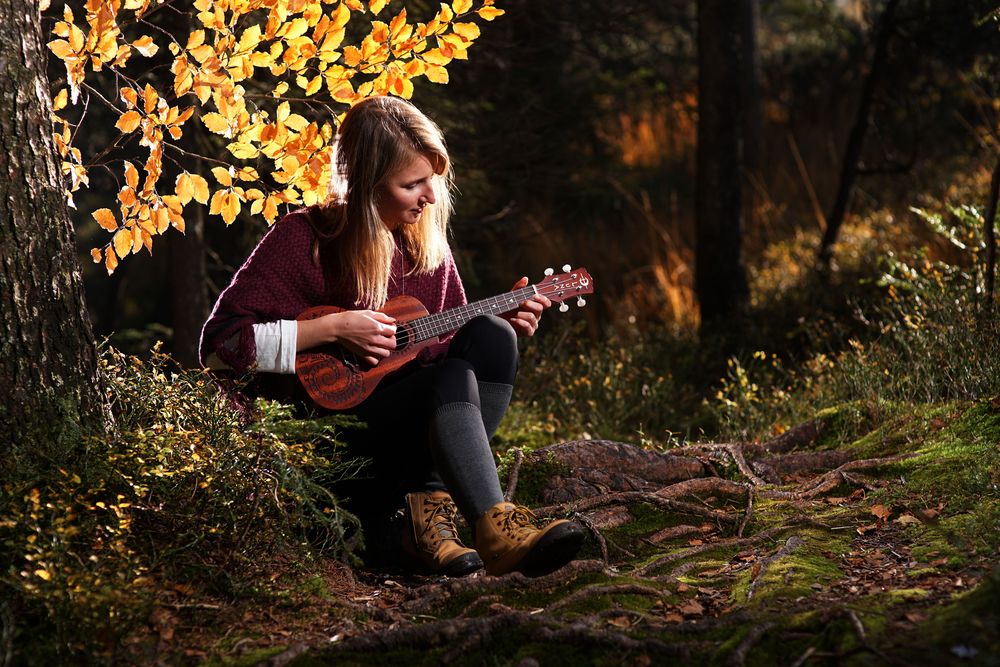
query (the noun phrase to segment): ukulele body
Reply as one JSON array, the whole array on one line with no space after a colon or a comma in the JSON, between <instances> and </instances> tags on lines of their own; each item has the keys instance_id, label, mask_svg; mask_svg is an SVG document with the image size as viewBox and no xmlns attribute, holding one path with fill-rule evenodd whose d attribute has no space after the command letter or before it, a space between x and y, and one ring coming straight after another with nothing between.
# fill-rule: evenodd
<instances>
[{"instance_id":1,"label":"ukulele body","mask_svg":"<svg viewBox=\"0 0 1000 667\"><path fill-rule=\"evenodd\" d=\"M375 366L369 365L341 345L334 343L323 345L298 353L296 359L296 373L311 399L318 405L331 410L345 410L355 406L368 397L383 378L416 358L420 351L434 344L440 339L436 336L417 342L413 321L429 314L427 310L415 297L400 296L389 300L380 311L396 319L397 348ZM318 306L302 312L296 320L309 320L345 310L331 306Z\"/></svg>"}]
</instances>

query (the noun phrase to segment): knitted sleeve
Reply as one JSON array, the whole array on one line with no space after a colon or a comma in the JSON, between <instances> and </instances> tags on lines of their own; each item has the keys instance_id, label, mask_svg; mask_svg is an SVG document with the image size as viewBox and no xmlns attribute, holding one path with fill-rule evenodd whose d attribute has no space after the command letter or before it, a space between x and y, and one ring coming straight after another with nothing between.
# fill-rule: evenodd
<instances>
[{"instance_id":1,"label":"knitted sleeve","mask_svg":"<svg viewBox=\"0 0 1000 667\"><path fill-rule=\"evenodd\" d=\"M322 273L312 260L313 231L306 214L302 212L295 212L284 217L269 230L237 273L230 284L220 295L202 332L200 352L202 364L213 352L223 362L238 373L245 373L256 365L256 348L253 324L283 320L294 320L299 313L322 300Z\"/></svg>"}]
</instances>

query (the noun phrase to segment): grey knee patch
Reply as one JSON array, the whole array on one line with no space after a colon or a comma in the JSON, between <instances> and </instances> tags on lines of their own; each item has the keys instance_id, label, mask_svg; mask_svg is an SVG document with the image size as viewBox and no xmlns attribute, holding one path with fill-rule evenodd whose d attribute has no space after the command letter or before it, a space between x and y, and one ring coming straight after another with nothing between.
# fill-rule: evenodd
<instances>
[{"instance_id":1,"label":"grey knee patch","mask_svg":"<svg viewBox=\"0 0 1000 667\"><path fill-rule=\"evenodd\" d=\"M487 437L490 441L496 432L509 405L512 396L513 386L509 384L485 382L478 382L479 395L483 422Z\"/></svg>"}]
</instances>

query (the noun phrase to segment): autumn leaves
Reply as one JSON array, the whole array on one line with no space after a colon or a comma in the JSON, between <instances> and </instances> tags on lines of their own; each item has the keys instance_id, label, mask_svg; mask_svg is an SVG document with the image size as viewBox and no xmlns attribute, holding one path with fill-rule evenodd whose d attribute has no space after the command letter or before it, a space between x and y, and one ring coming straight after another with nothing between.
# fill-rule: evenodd
<instances>
[{"instance_id":1,"label":"autumn leaves","mask_svg":"<svg viewBox=\"0 0 1000 667\"><path fill-rule=\"evenodd\" d=\"M206 206L229 225L248 204L250 213L274 222L280 205L314 204L326 197L335 116L360 99L385 93L410 98L415 80L422 76L435 83L448 83L448 64L467 57L467 50L481 32L474 19L490 21L504 13L490 0L458 0L441 6L428 21L411 23L405 8L387 21L377 20L388 0L196 0L182 30L149 20L165 3L142 0L87 0L81 27L68 6L55 26L49 48L66 67L66 87L54 93L55 137L72 205L72 192L89 183L88 171L98 165L117 171L107 157L138 135L139 145L148 150L143 179L133 162L124 160L124 184L118 187L118 211L101 207L91 215L112 236L103 248L94 248L91 256L111 273L122 258L143 248L152 251L152 238L172 227L184 230L184 210L192 201ZM118 136L112 146L96 148L96 155L85 157L76 141L91 97L117 113ZM194 155L178 144L192 118L211 133L225 138L228 155ZM104 76L118 90L118 99L107 99L86 78ZM213 182L186 169L194 156L212 165ZM163 184L165 148L177 173L172 188ZM155 64L136 64L133 55L154 59ZM167 46L170 60L165 61L158 42ZM263 179L257 170L265 164L268 170ZM158 74L169 65L170 77Z\"/></svg>"}]
</instances>

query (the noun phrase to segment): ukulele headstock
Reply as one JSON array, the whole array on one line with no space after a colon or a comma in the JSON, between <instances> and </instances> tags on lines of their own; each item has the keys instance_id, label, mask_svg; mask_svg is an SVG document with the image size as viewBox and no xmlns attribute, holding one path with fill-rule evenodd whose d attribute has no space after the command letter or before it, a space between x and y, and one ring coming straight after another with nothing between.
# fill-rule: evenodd
<instances>
[{"instance_id":1,"label":"ukulele headstock","mask_svg":"<svg viewBox=\"0 0 1000 667\"><path fill-rule=\"evenodd\" d=\"M577 301L577 305L581 307L587 304L584 295L594 293L593 280L588 271L582 267L573 269L567 264L562 267L563 273L557 274L550 268L545 270L545 279L535 285L538 293L547 296L551 301L560 303L560 312L566 312L569 308L565 301L575 297Z\"/></svg>"}]
</instances>

